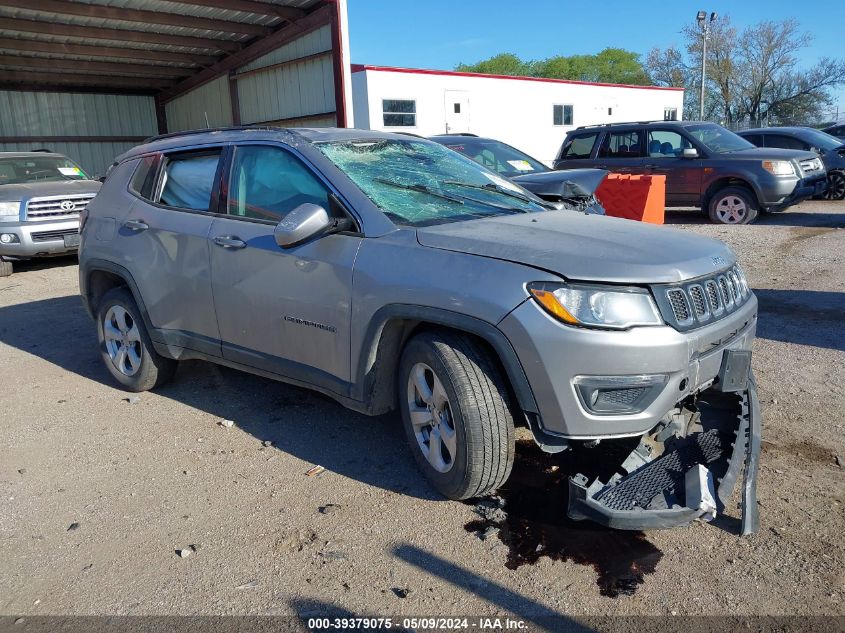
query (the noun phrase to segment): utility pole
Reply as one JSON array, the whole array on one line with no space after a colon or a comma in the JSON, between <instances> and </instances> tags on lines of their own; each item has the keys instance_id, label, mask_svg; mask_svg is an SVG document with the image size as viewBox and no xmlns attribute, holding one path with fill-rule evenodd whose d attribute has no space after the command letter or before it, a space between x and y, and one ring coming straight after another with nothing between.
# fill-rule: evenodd
<instances>
[{"instance_id":1,"label":"utility pole","mask_svg":"<svg viewBox=\"0 0 845 633\"><path fill-rule=\"evenodd\" d=\"M698 11L696 19L702 32L703 46L702 54L701 73L700 100L700 115L699 120L704 120L705 83L706 77L706 68L707 40L711 23L716 19L717 14L711 11L708 22L706 11Z\"/></svg>"}]
</instances>

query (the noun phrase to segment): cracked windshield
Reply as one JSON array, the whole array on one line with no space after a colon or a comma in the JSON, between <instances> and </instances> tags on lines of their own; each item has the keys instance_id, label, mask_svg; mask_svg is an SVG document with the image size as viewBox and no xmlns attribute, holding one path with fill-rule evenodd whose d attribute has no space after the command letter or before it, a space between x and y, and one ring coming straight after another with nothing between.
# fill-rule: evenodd
<instances>
[{"instance_id":1,"label":"cracked windshield","mask_svg":"<svg viewBox=\"0 0 845 633\"><path fill-rule=\"evenodd\" d=\"M324 143L319 146L322 152L348 175L359 188L398 225L423 226L508 214L542 211L548 208L541 200L514 184L450 150L428 142L378 139L366 141Z\"/></svg>"}]
</instances>

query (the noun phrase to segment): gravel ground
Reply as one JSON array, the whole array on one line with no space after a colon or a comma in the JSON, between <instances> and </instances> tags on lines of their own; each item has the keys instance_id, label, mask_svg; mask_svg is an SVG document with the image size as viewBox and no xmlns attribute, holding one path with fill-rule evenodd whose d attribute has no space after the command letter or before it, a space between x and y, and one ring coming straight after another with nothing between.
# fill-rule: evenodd
<instances>
[{"instance_id":1,"label":"gravel ground","mask_svg":"<svg viewBox=\"0 0 845 633\"><path fill-rule=\"evenodd\" d=\"M133 397L115 387L98 357L94 327L80 306L75 259L20 265L13 277L0 279L0 614L312 614L335 608L357 614L457 615L511 613L525 617L642 614L845 614L845 511L845 377L845 284L842 271L845 242L845 204L818 201L762 218L755 226L725 228L702 223L698 214L672 213L667 220L683 230L718 237L735 248L761 303L754 362L764 414L764 442L759 487L762 530L752 538L737 537L737 510L713 523L644 534L617 533L545 519L530 525L522 543L538 542L534 564L514 564L511 549L493 532L483 539L463 527L479 517L474 506L441 500L419 479L395 415L367 419L313 393L199 362L182 363L174 382L157 392ZM511 494L521 495L520 486L547 485L530 474L540 456L523 443ZM555 490L549 488L545 513L555 517ZM316 463L326 468L322 475L305 475Z\"/></svg>"}]
</instances>

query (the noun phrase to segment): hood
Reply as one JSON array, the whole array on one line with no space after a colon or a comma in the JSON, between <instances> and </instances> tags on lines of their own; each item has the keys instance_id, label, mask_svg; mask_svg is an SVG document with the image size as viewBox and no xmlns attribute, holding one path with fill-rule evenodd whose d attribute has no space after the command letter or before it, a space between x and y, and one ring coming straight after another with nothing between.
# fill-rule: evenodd
<instances>
[{"instance_id":1,"label":"hood","mask_svg":"<svg viewBox=\"0 0 845 633\"><path fill-rule=\"evenodd\" d=\"M840 146L840 147L829 150L821 157L827 170L834 169L840 169L845 168L845 145Z\"/></svg>"},{"instance_id":2,"label":"hood","mask_svg":"<svg viewBox=\"0 0 845 633\"><path fill-rule=\"evenodd\" d=\"M588 196L594 193L609 172L601 169L569 169L571 170L552 171L526 174L512 177L511 180L538 196L543 197L559 197L563 199Z\"/></svg>"},{"instance_id":3,"label":"hood","mask_svg":"<svg viewBox=\"0 0 845 633\"><path fill-rule=\"evenodd\" d=\"M818 158L818 155L813 152L798 150L775 148L761 148L755 147L753 148L736 151L725 154L714 154L713 158L746 157L744 158L759 160L796 160L800 161L810 159Z\"/></svg>"},{"instance_id":4,"label":"hood","mask_svg":"<svg viewBox=\"0 0 845 633\"><path fill-rule=\"evenodd\" d=\"M97 193L101 186L101 182L90 180L79 180L71 181L62 181L38 182L0 185L0 201L24 201L34 197L49 196L59 196L65 194Z\"/></svg>"},{"instance_id":5,"label":"hood","mask_svg":"<svg viewBox=\"0 0 845 633\"><path fill-rule=\"evenodd\" d=\"M678 282L713 273L735 263L736 259L732 251L720 241L663 227L646 224L631 220L556 211L503 216L459 222L417 229L418 242L424 246L488 257L523 264L554 273L571 280L637 284Z\"/></svg>"}]
</instances>

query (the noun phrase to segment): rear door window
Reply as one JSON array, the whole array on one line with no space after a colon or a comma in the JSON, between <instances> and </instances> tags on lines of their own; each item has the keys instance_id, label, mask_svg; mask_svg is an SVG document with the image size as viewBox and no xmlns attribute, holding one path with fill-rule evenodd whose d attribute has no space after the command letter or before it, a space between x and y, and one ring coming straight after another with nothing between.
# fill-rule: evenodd
<instances>
[{"instance_id":1,"label":"rear door window","mask_svg":"<svg viewBox=\"0 0 845 633\"><path fill-rule=\"evenodd\" d=\"M164 206L197 211L209 211L221 153L219 148L195 152L166 155L158 189L160 193L157 201Z\"/></svg>"},{"instance_id":2,"label":"rear door window","mask_svg":"<svg viewBox=\"0 0 845 633\"><path fill-rule=\"evenodd\" d=\"M600 132L596 131L570 136L564 143L559 158L562 159L587 159L591 157L592 151Z\"/></svg>"},{"instance_id":3,"label":"rear door window","mask_svg":"<svg viewBox=\"0 0 845 633\"><path fill-rule=\"evenodd\" d=\"M763 147L763 136L760 134L743 134L742 136L751 143L758 147Z\"/></svg>"},{"instance_id":4,"label":"rear door window","mask_svg":"<svg viewBox=\"0 0 845 633\"><path fill-rule=\"evenodd\" d=\"M765 137L765 141L766 147L800 150L805 150L810 149L808 145L799 139L792 137L779 134L767 134Z\"/></svg>"},{"instance_id":5,"label":"rear door window","mask_svg":"<svg viewBox=\"0 0 845 633\"><path fill-rule=\"evenodd\" d=\"M613 132L606 136L599 153L600 158L635 158L643 156L643 150L642 133L638 130L629 130L625 131Z\"/></svg>"}]
</instances>

